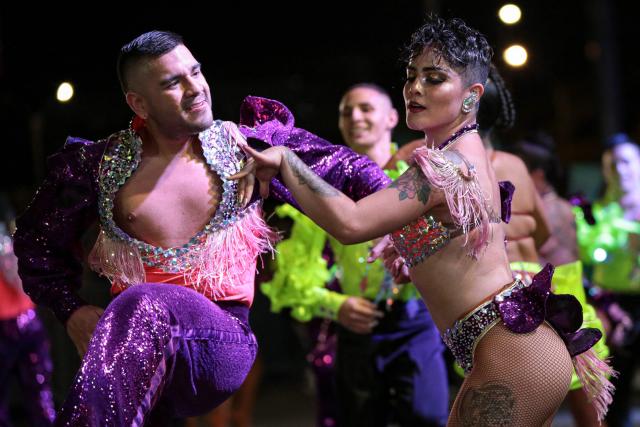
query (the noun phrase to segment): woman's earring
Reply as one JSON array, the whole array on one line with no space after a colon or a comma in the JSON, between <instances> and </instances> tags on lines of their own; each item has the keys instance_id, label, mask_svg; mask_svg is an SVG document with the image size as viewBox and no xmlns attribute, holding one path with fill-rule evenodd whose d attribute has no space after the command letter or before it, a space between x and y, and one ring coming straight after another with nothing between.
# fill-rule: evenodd
<instances>
[{"instance_id":1,"label":"woman's earring","mask_svg":"<svg viewBox=\"0 0 640 427\"><path fill-rule=\"evenodd\" d=\"M477 92L474 91L467 97L463 100L462 107L461 109L463 113L467 114L471 112L477 101L478 97Z\"/></svg>"}]
</instances>

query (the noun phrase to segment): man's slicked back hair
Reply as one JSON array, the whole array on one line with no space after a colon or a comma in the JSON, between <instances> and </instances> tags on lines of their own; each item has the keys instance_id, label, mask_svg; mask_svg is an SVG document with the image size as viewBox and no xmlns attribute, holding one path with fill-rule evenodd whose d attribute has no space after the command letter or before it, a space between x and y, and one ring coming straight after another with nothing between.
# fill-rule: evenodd
<instances>
[{"instance_id":1,"label":"man's slicked back hair","mask_svg":"<svg viewBox=\"0 0 640 427\"><path fill-rule=\"evenodd\" d=\"M184 44L181 36L173 32L156 30L144 33L122 47L119 54L117 64L117 74L122 90L126 93L129 89L129 77L130 72L141 60L157 58Z\"/></svg>"}]
</instances>

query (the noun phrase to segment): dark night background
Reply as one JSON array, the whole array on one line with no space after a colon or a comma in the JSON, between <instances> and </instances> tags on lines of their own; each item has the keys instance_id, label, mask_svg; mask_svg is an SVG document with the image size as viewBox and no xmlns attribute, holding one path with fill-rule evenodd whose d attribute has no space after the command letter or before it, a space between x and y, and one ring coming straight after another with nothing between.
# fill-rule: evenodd
<instances>
[{"instance_id":1,"label":"dark night background","mask_svg":"<svg viewBox=\"0 0 640 427\"><path fill-rule=\"evenodd\" d=\"M2 144L0 190L9 192L18 211L24 208L45 171L45 158L61 147L67 134L97 140L127 126L131 117L116 79L115 66L118 49L136 36L151 29L166 29L180 33L202 66L211 88L215 118L237 121L241 99L248 94L280 99L293 111L298 125L339 144L337 105L344 90L353 83L366 81L378 83L391 91L396 107L402 112L403 67L398 60L400 49L430 10L447 17L458 16L485 34L495 50L495 61L512 92L518 114L515 127L501 138L506 143L534 129L544 129L556 139L562 163L571 171L572 189L594 194L599 181L598 164L605 136L621 130L640 139L640 64L638 57L638 7L631 1L599 0L571 1L529 0L516 2L523 11L523 19L513 27L500 23L496 14L503 2L454 0L344 1L340 2L228 2L133 3L99 2L72 7L61 2L40 5L4 1L0 7L0 140ZM287 363L301 354L290 350L283 318L271 319L260 328L271 327L270 346L264 347L268 371L287 370ZM513 42L527 46L530 61L519 69L509 68L502 59L502 50ZM75 96L67 105L55 102L56 87L64 80L75 85ZM400 144L421 136L401 124L393 135ZM258 298L255 311L268 318L268 308ZM57 381L56 392L66 390L69 378ZM64 372L69 375L78 367L73 360ZM54 331L60 341L64 333L60 328Z\"/></svg>"},{"instance_id":2,"label":"dark night background","mask_svg":"<svg viewBox=\"0 0 640 427\"><path fill-rule=\"evenodd\" d=\"M242 97L249 94L275 98L284 102L295 113L297 124L338 143L337 105L344 89L356 81L374 81L390 89L400 110L403 68L398 61L400 48L428 11L437 11L444 16L458 16L487 35L496 52L495 61L512 91L518 112L517 126L504 137L507 141L535 128L545 129L556 138L564 164L598 161L604 135L624 129L635 137L640 136L636 96L640 91L638 79L636 8L631 2L599 0L576 2L548 1L522 1L523 20L514 26L506 26L497 19L498 1L417 1L400 0L392 2L299 2L290 7L282 3L207 3L208 14L201 11L203 3L128 3L98 3L73 9L62 4L33 7L4 3L0 8L2 137L5 157L0 183L4 189L32 188L43 173L44 157L60 147L68 134L97 140L127 125L131 115L116 82L115 63L119 47L149 29L170 29L183 35L189 47L202 63L212 90L215 117L235 121ZM529 62L520 69L511 69L502 61L501 51L513 41L527 46ZM65 80L75 83L76 96L66 105L53 100L57 85ZM401 144L420 135L399 126L394 136ZM41 123L41 134L33 130Z\"/></svg>"}]
</instances>

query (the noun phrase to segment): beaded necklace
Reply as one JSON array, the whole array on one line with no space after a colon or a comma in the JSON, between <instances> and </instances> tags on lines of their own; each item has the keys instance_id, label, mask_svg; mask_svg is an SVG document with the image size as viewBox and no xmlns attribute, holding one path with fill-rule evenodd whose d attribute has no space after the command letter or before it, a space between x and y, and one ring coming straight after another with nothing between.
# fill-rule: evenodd
<instances>
[{"instance_id":1,"label":"beaded necklace","mask_svg":"<svg viewBox=\"0 0 640 427\"><path fill-rule=\"evenodd\" d=\"M453 134L445 141L438 145L437 150L444 150L454 143L464 135L470 133L478 133L479 126L476 122L465 126L460 129Z\"/></svg>"}]
</instances>

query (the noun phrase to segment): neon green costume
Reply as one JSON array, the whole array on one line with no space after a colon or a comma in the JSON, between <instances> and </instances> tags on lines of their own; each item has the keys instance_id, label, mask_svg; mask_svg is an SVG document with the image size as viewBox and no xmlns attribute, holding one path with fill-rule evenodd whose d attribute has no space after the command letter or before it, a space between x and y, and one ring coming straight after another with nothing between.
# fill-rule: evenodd
<instances>
[{"instance_id":1,"label":"neon green costume","mask_svg":"<svg viewBox=\"0 0 640 427\"><path fill-rule=\"evenodd\" d=\"M592 225L588 224L581 209L574 208L576 219L578 241L581 258L585 264L592 267L592 281L597 285L605 289L618 293L640 293L640 277L638 251L633 249L633 240L640 239L640 223L625 219L622 207L616 201L604 205L597 203L593 205L592 210L596 223Z\"/></svg>"},{"instance_id":2,"label":"neon green costume","mask_svg":"<svg viewBox=\"0 0 640 427\"><path fill-rule=\"evenodd\" d=\"M359 296L375 302L382 300L395 300L406 301L419 297L415 288L412 284L403 285L400 289L391 285L392 279L385 274L384 266L380 260L367 264L371 242L352 245L342 245L304 215L290 205L282 205L276 209L276 214L281 217L288 217L294 220L290 238L282 241L276 245L275 272L272 280L262 284L261 291L270 298L272 311L278 312L286 307L291 308L293 317L301 321L307 321L315 317L336 319L339 308L349 296ZM407 162L399 161L396 170L384 170L391 179L395 179L408 168ZM327 239L333 252L335 264L329 269L323 255ZM342 293L329 290L324 286L334 278L339 279Z\"/></svg>"}]
</instances>

